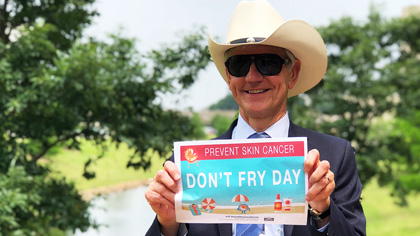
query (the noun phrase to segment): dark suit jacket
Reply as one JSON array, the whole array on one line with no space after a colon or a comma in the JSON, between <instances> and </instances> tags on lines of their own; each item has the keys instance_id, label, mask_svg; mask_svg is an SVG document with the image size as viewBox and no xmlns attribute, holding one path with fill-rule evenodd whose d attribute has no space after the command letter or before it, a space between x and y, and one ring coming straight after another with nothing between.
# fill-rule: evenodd
<instances>
[{"instance_id":1,"label":"dark suit jacket","mask_svg":"<svg viewBox=\"0 0 420 236\"><path fill-rule=\"evenodd\" d=\"M321 160L328 160L330 164L330 170L334 173L336 186L331 195L330 218L330 224L327 230L323 233L317 232L315 227L312 224L311 218L308 213L308 223L304 226L300 226L284 225L285 236L320 235L351 235L366 235L366 221L360 201L362 186L358 176L357 168L353 149L348 141L343 139L302 128L290 122L289 137L308 137L308 150L315 149L319 150ZM209 236L232 236L232 224L186 224L188 231L188 235ZM155 219L152 225L146 235L160 235L159 222ZM237 124L237 120L232 123L228 131L216 139L231 139L233 129ZM173 162L173 155L171 159Z\"/></svg>"}]
</instances>

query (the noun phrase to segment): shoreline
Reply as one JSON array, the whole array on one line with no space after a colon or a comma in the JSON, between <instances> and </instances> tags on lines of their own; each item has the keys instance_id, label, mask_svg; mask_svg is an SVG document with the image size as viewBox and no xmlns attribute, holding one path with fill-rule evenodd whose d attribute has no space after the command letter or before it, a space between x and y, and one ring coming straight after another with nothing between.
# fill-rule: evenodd
<instances>
[{"instance_id":1,"label":"shoreline","mask_svg":"<svg viewBox=\"0 0 420 236\"><path fill-rule=\"evenodd\" d=\"M124 182L119 183L107 186L100 187L84 190L79 191L79 193L84 201L90 201L95 198L102 195L107 195L112 193L119 192L135 188L142 186L146 186L152 181L152 177L148 179L139 180L135 180Z\"/></svg>"}]
</instances>

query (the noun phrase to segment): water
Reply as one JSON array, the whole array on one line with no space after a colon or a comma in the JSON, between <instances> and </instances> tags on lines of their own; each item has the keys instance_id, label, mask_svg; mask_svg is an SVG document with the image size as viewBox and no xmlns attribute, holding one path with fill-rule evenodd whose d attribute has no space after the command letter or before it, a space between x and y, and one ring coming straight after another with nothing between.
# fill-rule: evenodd
<instances>
[{"instance_id":1,"label":"water","mask_svg":"<svg viewBox=\"0 0 420 236\"><path fill-rule=\"evenodd\" d=\"M147 187L143 186L137 188L120 192L110 194L104 197L99 197L93 200L94 207L90 209L91 217L97 221L99 224L104 225L98 229L100 230L90 229L86 232L76 232L73 236L113 236L117 235L134 236L145 235L153 220L154 220L155 214L150 207L144 196Z\"/></svg>"}]
</instances>

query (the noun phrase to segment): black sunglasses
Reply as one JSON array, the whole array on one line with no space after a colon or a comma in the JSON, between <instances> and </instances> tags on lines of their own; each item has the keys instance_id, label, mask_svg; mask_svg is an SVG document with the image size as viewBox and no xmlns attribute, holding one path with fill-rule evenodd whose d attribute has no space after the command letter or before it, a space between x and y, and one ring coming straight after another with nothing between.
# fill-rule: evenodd
<instances>
[{"instance_id":1,"label":"black sunglasses","mask_svg":"<svg viewBox=\"0 0 420 236\"><path fill-rule=\"evenodd\" d=\"M225 64L226 68L227 68L230 75L237 77L241 77L246 76L249 71L252 62L254 62L256 67L259 72L263 75L271 76L276 75L281 72L283 64L288 60L282 58L276 54L255 54L253 55L236 55L229 57Z\"/></svg>"}]
</instances>

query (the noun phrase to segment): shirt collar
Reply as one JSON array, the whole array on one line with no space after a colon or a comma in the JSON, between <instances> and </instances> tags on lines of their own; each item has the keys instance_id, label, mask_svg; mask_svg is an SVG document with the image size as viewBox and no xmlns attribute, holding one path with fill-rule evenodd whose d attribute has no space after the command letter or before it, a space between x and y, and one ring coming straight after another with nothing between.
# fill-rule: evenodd
<instances>
[{"instance_id":1,"label":"shirt collar","mask_svg":"<svg viewBox=\"0 0 420 236\"><path fill-rule=\"evenodd\" d=\"M288 137L289 128L290 124L288 113L286 113L282 118L266 130L264 131L273 138L284 138ZM238 122L232 133L232 139L247 139L248 137L256 132L242 117L239 113L238 120Z\"/></svg>"}]
</instances>

